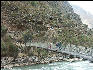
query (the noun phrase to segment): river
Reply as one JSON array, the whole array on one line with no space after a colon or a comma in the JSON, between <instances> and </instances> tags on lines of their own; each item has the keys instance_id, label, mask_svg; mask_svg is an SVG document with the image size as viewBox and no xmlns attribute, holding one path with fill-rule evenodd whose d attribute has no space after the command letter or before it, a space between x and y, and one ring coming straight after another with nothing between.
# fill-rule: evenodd
<instances>
[{"instance_id":1,"label":"river","mask_svg":"<svg viewBox=\"0 0 93 70\"><path fill-rule=\"evenodd\" d=\"M56 62L48 64L41 64L29 66L19 67L13 67L11 70L93 70L93 63L89 63L89 61L84 61L72 62L73 63L69 62L64 62L66 61L62 62ZM0 70L9 70L11 69L3 69L3 68Z\"/></svg>"}]
</instances>

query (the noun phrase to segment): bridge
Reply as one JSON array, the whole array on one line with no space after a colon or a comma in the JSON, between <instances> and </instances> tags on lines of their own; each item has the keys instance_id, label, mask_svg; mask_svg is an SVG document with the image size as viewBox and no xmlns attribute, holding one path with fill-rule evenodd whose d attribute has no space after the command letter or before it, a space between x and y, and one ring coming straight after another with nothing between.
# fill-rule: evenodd
<instances>
[{"instance_id":1,"label":"bridge","mask_svg":"<svg viewBox=\"0 0 93 70\"><path fill-rule=\"evenodd\" d=\"M27 44L26 42L26 46L34 46L38 48L38 47L41 48L47 49L51 51L54 51L67 54L70 55L76 56L90 61L93 62L93 52L92 50L92 55L88 55L79 53L73 51L69 51L69 50L62 46L62 48L61 49L57 48L55 44L51 44L51 48L49 48L50 44L51 43L43 43L37 42L39 43L35 42L34 43L32 42L33 43L28 42ZM24 43L22 46L25 47ZM71 49L72 49L72 48L71 47Z\"/></svg>"}]
</instances>

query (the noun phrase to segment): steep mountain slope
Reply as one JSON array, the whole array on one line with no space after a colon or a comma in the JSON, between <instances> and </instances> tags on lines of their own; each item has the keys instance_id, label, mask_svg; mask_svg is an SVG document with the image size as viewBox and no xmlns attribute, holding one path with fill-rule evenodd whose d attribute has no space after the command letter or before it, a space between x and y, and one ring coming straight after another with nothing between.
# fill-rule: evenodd
<instances>
[{"instance_id":1,"label":"steep mountain slope","mask_svg":"<svg viewBox=\"0 0 93 70\"><path fill-rule=\"evenodd\" d=\"M70 4L66 1L2 1L1 4L1 35L2 35L1 39L2 47L2 51L7 51L5 52L3 52L2 55L5 56L8 51L9 54L6 55L13 56L9 51L14 52L16 48L14 49L13 45L16 46L16 43L20 43L20 47L21 47L21 43L27 44L25 43L29 41L38 42L51 42L55 43L60 41L64 44L63 45L71 44L80 45L87 47L92 47L93 45L93 30L88 30L88 29L87 25L83 24L80 18L80 16L75 13L74 13L73 9ZM11 51L11 49L8 50L4 47L11 48L11 43L13 51ZM25 53L25 50L24 51Z\"/></svg>"}]
</instances>

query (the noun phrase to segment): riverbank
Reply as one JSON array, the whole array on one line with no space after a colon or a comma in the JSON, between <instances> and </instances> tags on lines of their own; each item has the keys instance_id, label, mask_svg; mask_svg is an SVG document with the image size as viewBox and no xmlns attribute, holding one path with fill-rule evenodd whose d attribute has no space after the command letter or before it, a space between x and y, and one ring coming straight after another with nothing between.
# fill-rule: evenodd
<instances>
[{"instance_id":1,"label":"riverbank","mask_svg":"<svg viewBox=\"0 0 93 70\"><path fill-rule=\"evenodd\" d=\"M1 68L9 68L16 67L25 66L29 66L37 64L46 64L60 61L65 61L72 62L82 60L79 58L77 58L73 56L69 56L69 55L64 53L53 51L46 49L41 48L37 48L33 46L34 47L29 48L31 49L30 52L32 55L27 56L29 55L23 53L19 53L17 57L15 59L12 57L2 57L1 60Z\"/></svg>"},{"instance_id":2,"label":"riverbank","mask_svg":"<svg viewBox=\"0 0 93 70\"><path fill-rule=\"evenodd\" d=\"M37 56L33 56L31 57L26 57L18 58L14 59L17 61L12 61L13 59L13 57L4 57L1 59L6 59L8 60L3 60L3 63L1 63L1 68L7 68L11 69L13 67L18 67L25 66L29 66L37 64L46 64L55 62L64 61L73 62L77 61L81 61L82 59L77 58L69 59L71 58L67 59L69 58L56 57L47 57L43 59L40 60L40 58L39 60ZM10 59L10 60L9 61L9 59ZM22 60L23 60L23 61L22 62Z\"/></svg>"},{"instance_id":3,"label":"riverbank","mask_svg":"<svg viewBox=\"0 0 93 70\"><path fill-rule=\"evenodd\" d=\"M73 63L69 62L61 61L63 62L55 62L47 64L38 64L30 66L24 66L18 67L14 67L11 69L7 69L1 68L1 70L56 70L54 69L59 70L79 70L77 69L86 70L93 70L93 64L88 61L83 61L71 62Z\"/></svg>"},{"instance_id":4,"label":"riverbank","mask_svg":"<svg viewBox=\"0 0 93 70\"><path fill-rule=\"evenodd\" d=\"M29 53L30 54L18 53L18 55L15 59L12 57L2 57L1 60L1 68L9 68L21 66L29 66L37 64L46 64L55 62L62 61L72 62L79 61L83 60L84 59L80 59L80 57L72 55L71 55L64 53L54 51L42 48L39 48L38 46L38 48L34 46L32 46L31 48L30 46Z\"/></svg>"}]
</instances>

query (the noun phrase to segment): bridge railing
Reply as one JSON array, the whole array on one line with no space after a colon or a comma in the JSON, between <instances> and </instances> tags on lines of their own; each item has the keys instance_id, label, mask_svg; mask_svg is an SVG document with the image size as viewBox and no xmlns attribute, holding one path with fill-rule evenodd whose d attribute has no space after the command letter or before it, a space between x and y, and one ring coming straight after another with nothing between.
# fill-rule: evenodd
<instances>
[{"instance_id":1,"label":"bridge railing","mask_svg":"<svg viewBox=\"0 0 93 70\"><path fill-rule=\"evenodd\" d=\"M58 50L60 52L65 51L71 53L69 52L76 54L80 54L88 56L93 56L93 47L92 49L90 48L91 49L80 48L83 46L76 47L75 45L71 45L71 48L69 44L65 47L64 46L60 47L62 48L60 51L60 49L56 47L56 45L52 43L51 45L51 47L52 45L51 50ZM39 43L35 42L34 43L32 42L33 43L28 42L27 44L26 42L26 46L34 46L44 48L51 49L49 48L50 44L51 43L45 43L37 42ZM86 51L90 50L89 51L89 52Z\"/></svg>"}]
</instances>

